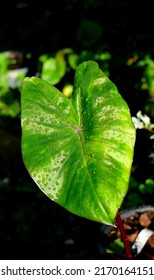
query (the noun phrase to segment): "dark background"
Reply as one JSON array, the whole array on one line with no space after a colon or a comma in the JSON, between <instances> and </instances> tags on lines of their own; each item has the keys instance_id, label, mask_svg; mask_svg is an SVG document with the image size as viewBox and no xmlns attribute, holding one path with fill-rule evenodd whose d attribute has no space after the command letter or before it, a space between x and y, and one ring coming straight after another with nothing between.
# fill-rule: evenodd
<instances>
[{"instance_id":1,"label":"dark background","mask_svg":"<svg viewBox=\"0 0 154 280\"><path fill-rule=\"evenodd\" d=\"M110 78L116 85L129 106L133 117L140 109L144 113L148 113L153 121L154 117L153 108L146 112L146 105L150 97L148 91L141 91L139 85L141 81L142 70L133 65L129 68L126 62L136 54L141 59L148 54L154 59L154 34L153 9L151 1L142 2L138 1L87 0L39 1L30 0L16 1L7 0L1 3L0 32L0 52L11 50L32 54L29 60L24 58L21 66L29 66L29 76L36 74L38 57L45 53L54 53L63 48L71 48L79 54L84 49L95 52L99 50L108 51L112 56L110 64ZM0 231L0 259L86 259L103 258L98 246L100 239L100 224L73 215L51 201L40 191L30 177L23 164L20 145L21 135L20 118L13 118L0 116ZM138 130L134 156L134 167L131 176L140 183L144 183L147 178L153 179L154 163L149 159L149 155L153 148L153 144L149 137L149 132L144 130ZM101 35L97 40L91 41L88 32L86 42L81 32L83 20L90 20L98 23L101 27ZM138 204L153 204L153 197L151 196L138 197ZM127 197L123 207L128 207ZM130 197L128 197L130 207Z\"/></svg>"}]
</instances>

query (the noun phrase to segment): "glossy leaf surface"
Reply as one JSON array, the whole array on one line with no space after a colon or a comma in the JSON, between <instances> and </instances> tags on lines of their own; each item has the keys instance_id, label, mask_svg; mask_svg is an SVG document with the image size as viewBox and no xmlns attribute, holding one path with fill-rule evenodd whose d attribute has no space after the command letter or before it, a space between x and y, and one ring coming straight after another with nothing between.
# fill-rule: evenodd
<instances>
[{"instance_id":1,"label":"glossy leaf surface","mask_svg":"<svg viewBox=\"0 0 154 280\"><path fill-rule=\"evenodd\" d=\"M66 97L53 86L46 82L36 77L26 78L23 83L22 94L22 149L23 159L30 174L36 183L47 196L71 212L78 215L92 220L109 224L113 223L117 212L127 191L133 155L133 150L135 138L135 131L130 114L128 106L119 93L115 85L105 76L96 63L91 61L81 63L78 67L75 76L73 96L70 100Z\"/></svg>"}]
</instances>

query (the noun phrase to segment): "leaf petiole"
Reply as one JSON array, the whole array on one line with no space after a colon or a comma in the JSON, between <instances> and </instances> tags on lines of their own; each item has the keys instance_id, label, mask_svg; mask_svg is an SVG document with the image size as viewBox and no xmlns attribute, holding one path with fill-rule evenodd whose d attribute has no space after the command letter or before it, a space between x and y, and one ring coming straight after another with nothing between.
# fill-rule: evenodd
<instances>
[{"instance_id":1,"label":"leaf petiole","mask_svg":"<svg viewBox=\"0 0 154 280\"><path fill-rule=\"evenodd\" d=\"M127 259L131 260L132 258L132 254L130 246L126 233L125 229L122 222L121 217L119 213L117 213L116 216L116 222L117 226L119 229L121 234L122 240L124 244L126 255Z\"/></svg>"}]
</instances>

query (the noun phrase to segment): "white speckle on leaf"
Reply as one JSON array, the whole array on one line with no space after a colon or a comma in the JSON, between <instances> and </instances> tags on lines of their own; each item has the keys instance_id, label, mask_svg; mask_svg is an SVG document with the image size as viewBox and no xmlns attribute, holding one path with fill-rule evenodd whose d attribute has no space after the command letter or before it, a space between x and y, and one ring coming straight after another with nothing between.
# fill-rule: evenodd
<instances>
[{"instance_id":1,"label":"white speckle on leaf","mask_svg":"<svg viewBox=\"0 0 154 280\"><path fill-rule=\"evenodd\" d=\"M129 147L131 148L134 142L134 138L132 134L132 132L131 128L130 130L127 129L122 131L120 126L118 131L118 127L119 126L115 127L115 131L114 128L114 126L112 130L107 130L103 131L102 135L104 139L110 140L112 141L116 140L122 143L124 143ZM127 133L129 134L129 138L126 137L126 134ZM126 132L125 134L125 130ZM131 136L132 135L132 138Z\"/></svg>"},{"instance_id":2,"label":"white speckle on leaf","mask_svg":"<svg viewBox=\"0 0 154 280\"><path fill-rule=\"evenodd\" d=\"M36 172L36 169L33 173L32 171L32 176L34 180L37 184L52 200L56 200L58 197L58 193L63 183L63 176L62 172L60 172L67 156L62 150L61 152L54 157L52 157L51 162L47 165L46 166L41 168Z\"/></svg>"},{"instance_id":3,"label":"white speckle on leaf","mask_svg":"<svg viewBox=\"0 0 154 280\"><path fill-rule=\"evenodd\" d=\"M36 132L34 133L37 133L41 135L42 134L52 133L58 131L55 128L51 127L51 122L48 122L46 118L45 117L43 121L39 119L35 120L26 120L22 122L22 125L25 125L27 130L31 130Z\"/></svg>"},{"instance_id":4,"label":"white speckle on leaf","mask_svg":"<svg viewBox=\"0 0 154 280\"><path fill-rule=\"evenodd\" d=\"M101 111L97 114L98 118L98 120L99 122L105 119L108 119L108 117L113 118L113 112L112 114L113 110L113 107L111 106L106 106L101 110L103 111ZM109 116L108 112L109 112L112 111Z\"/></svg>"},{"instance_id":5,"label":"white speckle on leaf","mask_svg":"<svg viewBox=\"0 0 154 280\"><path fill-rule=\"evenodd\" d=\"M118 151L111 149L110 149L108 153L111 157L117 161L118 161L124 165L127 166L129 166L130 162L130 158L128 154L129 153L125 153L122 151Z\"/></svg>"},{"instance_id":6,"label":"white speckle on leaf","mask_svg":"<svg viewBox=\"0 0 154 280\"><path fill-rule=\"evenodd\" d=\"M69 106L67 107L66 108L64 111L67 115L70 111L70 107Z\"/></svg>"},{"instance_id":7,"label":"white speckle on leaf","mask_svg":"<svg viewBox=\"0 0 154 280\"><path fill-rule=\"evenodd\" d=\"M96 98L96 106L99 104L103 103L103 102L105 98L103 97L100 97Z\"/></svg>"},{"instance_id":8,"label":"white speckle on leaf","mask_svg":"<svg viewBox=\"0 0 154 280\"><path fill-rule=\"evenodd\" d=\"M103 78L99 78L95 80L94 81L94 85L100 85L107 81L109 79L106 77L101 77Z\"/></svg>"},{"instance_id":9,"label":"white speckle on leaf","mask_svg":"<svg viewBox=\"0 0 154 280\"><path fill-rule=\"evenodd\" d=\"M52 105L50 105L49 108L53 110L56 110L56 107Z\"/></svg>"},{"instance_id":10,"label":"white speckle on leaf","mask_svg":"<svg viewBox=\"0 0 154 280\"><path fill-rule=\"evenodd\" d=\"M63 98L61 97L60 96L57 102L57 105L61 105L59 104L63 103Z\"/></svg>"}]
</instances>

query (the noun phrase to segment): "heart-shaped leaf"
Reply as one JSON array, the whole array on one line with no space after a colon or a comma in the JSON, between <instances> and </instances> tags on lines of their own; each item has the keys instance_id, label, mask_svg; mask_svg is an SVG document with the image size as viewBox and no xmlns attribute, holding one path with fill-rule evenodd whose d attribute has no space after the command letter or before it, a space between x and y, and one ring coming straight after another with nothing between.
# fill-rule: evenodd
<instances>
[{"instance_id":1,"label":"heart-shaped leaf","mask_svg":"<svg viewBox=\"0 0 154 280\"><path fill-rule=\"evenodd\" d=\"M78 67L75 76L74 89L72 98L68 99L52 85L36 77L26 78L23 83L22 92L22 147L23 159L30 174L36 183L47 196L71 212L83 217L96 221L111 224L113 223L117 212L127 191L133 155L133 150L135 138L135 129L133 125L128 106L119 93L115 85L105 76L96 63L91 61L81 63Z\"/></svg>"}]
</instances>

